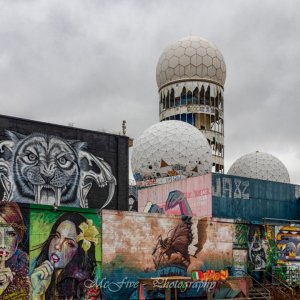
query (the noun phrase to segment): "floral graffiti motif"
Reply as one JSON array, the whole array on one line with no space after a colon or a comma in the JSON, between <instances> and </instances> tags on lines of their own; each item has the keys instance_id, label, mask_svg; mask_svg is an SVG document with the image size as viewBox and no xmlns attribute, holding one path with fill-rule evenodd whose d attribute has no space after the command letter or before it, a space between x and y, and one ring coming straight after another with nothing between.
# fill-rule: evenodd
<instances>
[{"instance_id":1,"label":"floral graffiti motif","mask_svg":"<svg viewBox=\"0 0 300 300\"><path fill-rule=\"evenodd\" d=\"M79 225L81 232L76 238L77 242L82 241L82 247L85 252L87 252L90 248L93 242L96 246L98 243L98 241L99 233L97 229L93 224L93 221L91 220L87 220L87 222L83 222L83 223Z\"/></svg>"}]
</instances>

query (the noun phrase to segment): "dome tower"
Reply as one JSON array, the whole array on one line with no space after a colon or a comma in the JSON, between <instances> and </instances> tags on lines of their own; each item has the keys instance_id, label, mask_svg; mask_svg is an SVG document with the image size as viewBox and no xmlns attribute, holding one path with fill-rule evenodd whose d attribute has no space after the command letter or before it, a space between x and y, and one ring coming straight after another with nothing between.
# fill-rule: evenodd
<instances>
[{"instance_id":1,"label":"dome tower","mask_svg":"<svg viewBox=\"0 0 300 300\"><path fill-rule=\"evenodd\" d=\"M180 120L188 123L199 129L207 139L212 150L213 164L212 171L224 173L224 104L223 97L224 85L226 77L226 66L221 52L210 42L203 38L191 36L179 40L164 50L160 57L157 65L156 74L157 83L159 91L159 111L160 121L169 120Z\"/></svg>"}]
</instances>

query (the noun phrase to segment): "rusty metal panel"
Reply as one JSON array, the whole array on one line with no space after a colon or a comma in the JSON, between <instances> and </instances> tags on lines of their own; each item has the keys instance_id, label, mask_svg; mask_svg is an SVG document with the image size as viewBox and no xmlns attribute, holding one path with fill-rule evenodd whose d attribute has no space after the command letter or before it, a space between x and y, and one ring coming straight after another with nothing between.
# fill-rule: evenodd
<instances>
[{"instance_id":1,"label":"rusty metal panel","mask_svg":"<svg viewBox=\"0 0 300 300\"><path fill-rule=\"evenodd\" d=\"M234 176L214 173L212 177L212 205L213 217L218 217L239 219L255 222L260 222L265 218L269 218L295 220L299 218L298 214L299 208L299 186L291 184L274 182Z\"/></svg>"}]
</instances>

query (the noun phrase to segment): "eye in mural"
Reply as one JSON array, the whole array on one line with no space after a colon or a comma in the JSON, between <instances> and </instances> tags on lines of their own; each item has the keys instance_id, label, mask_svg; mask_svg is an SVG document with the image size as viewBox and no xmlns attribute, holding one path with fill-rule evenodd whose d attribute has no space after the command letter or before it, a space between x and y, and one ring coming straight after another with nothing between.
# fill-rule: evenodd
<instances>
[{"instance_id":1,"label":"eye in mural","mask_svg":"<svg viewBox=\"0 0 300 300\"><path fill-rule=\"evenodd\" d=\"M91 153L84 151L86 144L80 141L66 140L59 137L36 133L31 134L26 136L16 132L6 131L10 140L0 141L0 181L5 191L4 198L9 201L13 200L19 202L43 204L88 207L88 194L94 184L101 189L108 186L108 195L104 204L98 208L103 208L108 205L114 194L116 184L116 180L108 163L99 157L95 156Z\"/></svg>"},{"instance_id":2,"label":"eye in mural","mask_svg":"<svg viewBox=\"0 0 300 300\"><path fill-rule=\"evenodd\" d=\"M33 299L82 299L93 292L95 294L96 290L93 286L91 289L91 283L95 282L97 276L96 255L96 247L99 243L99 232L92 220L85 218L82 214L71 212L66 212L59 217L53 225L50 231L48 238L42 243L32 248L32 251L40 250L40 252L34 260L30 275Z\"/></svg>"},{"instance_id":3,"label":"eye in mural","mask_svg":"<svg viewBox=\"0 0 300 300\"><path fill-rule=\"evenodd\" d=\"M28 273L29 259L27 253L22 250L20 245L23 241L26 230L26 228L23 222L23 218L17 203L0 202L0 299L29 299L29 289Z\"/></svg>"}]
</instances>

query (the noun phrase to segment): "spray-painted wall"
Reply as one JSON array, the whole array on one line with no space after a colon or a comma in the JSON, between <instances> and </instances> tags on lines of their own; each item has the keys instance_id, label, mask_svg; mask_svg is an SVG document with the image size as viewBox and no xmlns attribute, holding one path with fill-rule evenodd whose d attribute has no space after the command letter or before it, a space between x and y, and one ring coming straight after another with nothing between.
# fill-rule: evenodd
<instances>
[{"instance_id":1,"label":"spray-painted wall","mask_svg":"<svg viewBox=\"0 0 300 300\"><path fill-rule=\"evenodd\" d=\"M127 137L68 127L43 123L3 116L0 117L0 198L16 202L80 207L101 208L106 207L112 209L127 210L128 196L128 141Z\"/></svg>"},{"instance_id":2,"label":"spray-painted wall","mask_svg":"<svg viewBox=\"0 0 300 300\"><path fill-rule=\"evenodd\" d=\"M228 268L230 275L243 277L249 273L256 277L261 275L261 271L265 270L270 273L275 273L288 283L300 285L300 279L298 270L300 259L300 240L299 236L300 228L295 225L272 225L262 224L258 225L249 223L237 222L231 219L203 218L158 214L152 214L129 212L119 212L102 210L102 248L103 252L102 263L102 278L99 284L102 288L104 299L137 299L137 280L141 278L162 277L175 275L180 276L190 276L191 271L196 270L205 271L211 269L215 271ZM181 298L205 294L204 289L196 290L190 289L180 294ZM154 292L148 292L148 297L158 298L163 297L163 290L158 290ZM297 271L291 273L292 269Z\"/></svg>"},{"instance_id":3,"label":"spray-painted wall","mask_svg":"<svg viewBox=\"0 0 300 300\"><path fill-rule=\"evenodd\" d=\"M257 221L261 222L264 218L285 219L291 220L298 219L299 211L299 204L298 204L300 196L300 187L295 185L290 184L266 181L220 174L212 174L212 209L214 217L240 219L252 221Z\"/></svg>"},{"instance_id":4,"label":"spray-painted wall","mask_svg":"<svg viewBox=\"0 0 300 300\"><path fill-rule=\"evenodd\" d=\"M204 217L212 217L211 194L211 174L206 174L206 175L188 178L161 185L145 188L138 190L138 204L139 212L155 212L167 214Z\"/></svg>"},{"instance_id":5,"label":"spray-painted wall","mask_svg":"<svg viewBox=\"0 0 300 300\"><path fill-rule=\"evenodd\" d=\"M205 218L202 219L167 215L129 212L118 212L102 210L102 240L103 262L102 269L103 273L101 286L106 299L137 299L136 290L136 282L138 278L147 278L161 276L169 276L173 275L186 276L193 270L205 270L209 269L220 270L232 265L232 249L235 225L231 223L210 221ZM197 291L189 290L180 296L186 298ZM147 296L156 298L162 295L157 291ZM204 293L201 289L198 294Z\"/></svg>"},{"instance_id":6,"label":"spray-painted wall","mask_svg":"<svg viewBox=\"0 0 300 300\"><path fill-rule=\"evenodd\" d=\"M88 299L84 297L99 294L99 288L96 283L101 279L101 257L100 220L96 210L90 209L59 208L54 211L52 206L22 204L0 201L0 277L1 281L0 292L0 299L55 299L53 297L73 299Z\"/></svg>"}]
</instances>

